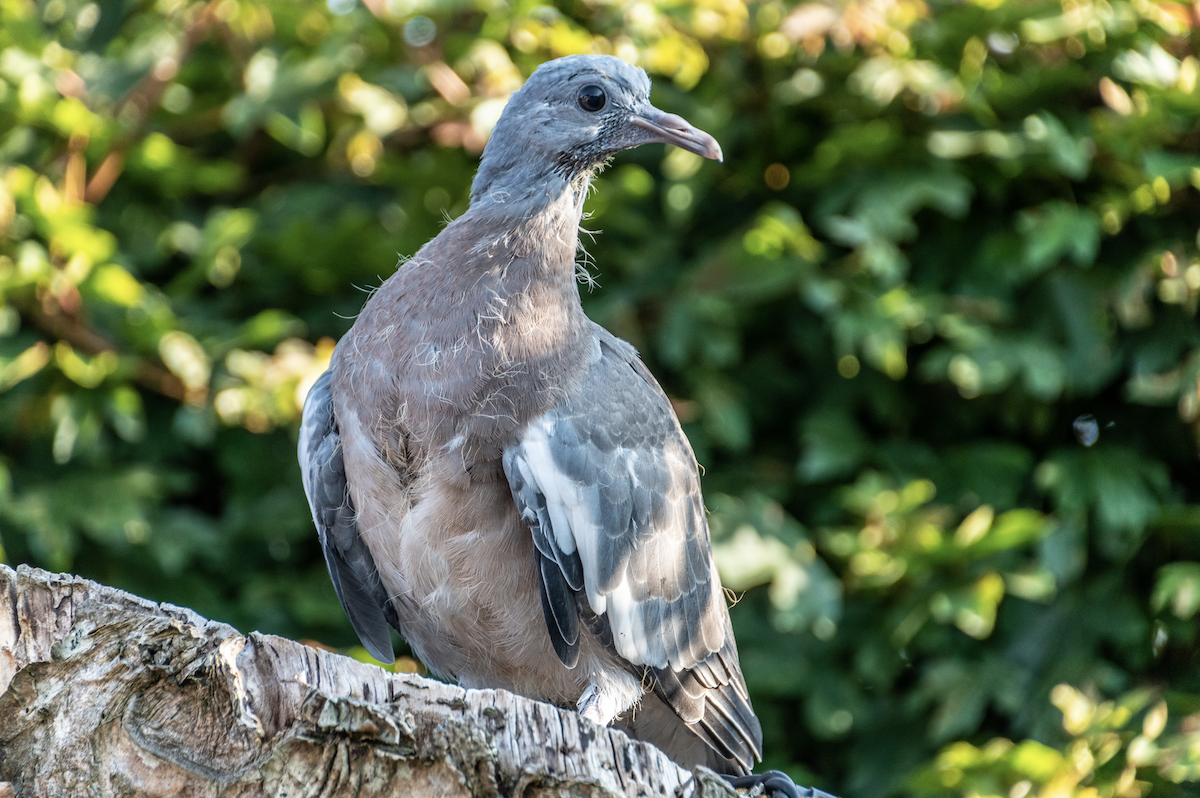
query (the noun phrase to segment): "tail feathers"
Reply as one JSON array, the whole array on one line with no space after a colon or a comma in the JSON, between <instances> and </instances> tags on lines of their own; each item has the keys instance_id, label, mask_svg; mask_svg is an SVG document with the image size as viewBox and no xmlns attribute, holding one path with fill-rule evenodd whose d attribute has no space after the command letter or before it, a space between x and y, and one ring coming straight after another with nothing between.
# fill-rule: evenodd
<instances>
[{"instance_id":1,"label":"tail feathers","mask_svg":"<svg viewBox=\"0 0 1200 798\"><path fill-rule=\"evenodd\" d=\"M637 708L612 724L634 737L655 745L679 765L688 769L702 765L724 775L744 775L750 772L753 762L734 756L700 724L688 724L656 694L646 694ZM735 734L730 736L731 741L739 736Z\"/></svg>"},{"instance_id":2,"label":"tail feathers","mask_svg":"<svg viewBox=\"0 0 1200 798\"><path fill-rule=\"evenodd\" d=\"M667 669L653 669L654 692L696 735L707 743L720 758L727 761L727 766L720 768L722 772L749 773L756 761L761 759L761 726L753 711L732 645L728 643L721 651L715 652L693 669L678 672Z\"/></svg>"}]
</instances>

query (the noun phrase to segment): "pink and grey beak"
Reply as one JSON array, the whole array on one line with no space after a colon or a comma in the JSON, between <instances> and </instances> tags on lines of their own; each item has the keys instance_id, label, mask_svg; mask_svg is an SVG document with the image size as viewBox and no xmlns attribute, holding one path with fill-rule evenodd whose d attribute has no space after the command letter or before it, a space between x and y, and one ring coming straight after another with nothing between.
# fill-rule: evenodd
<instances>
[{"instance_id":1,"label":"pink and grey beak","mask_svg":"<svg viewBox=\"0 0 1200 798\"><path fill-rule=\"evenodd\" d=\"M628 119L631 123L648 131L652 135L645 142L658 142L670 144L690 152L723 163L723 153L717 141L709 134L695 127L679 116L667 113L652 106L648 106Z\"/></svg>"}]
</instances>

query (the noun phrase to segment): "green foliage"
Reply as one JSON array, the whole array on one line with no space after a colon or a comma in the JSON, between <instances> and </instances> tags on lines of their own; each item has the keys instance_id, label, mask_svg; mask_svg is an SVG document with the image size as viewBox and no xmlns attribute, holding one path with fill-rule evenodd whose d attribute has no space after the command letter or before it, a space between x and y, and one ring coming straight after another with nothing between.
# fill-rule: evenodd
<instances>
[{"instance_id":1,"label":"green foliage","mask_svg":"<svg viewBox=\"0 0 1200 798\"><path fill-rule=\"evenodd\" d=\"M587 259L603 288L583 293L589 314L638 346L670 393L703 465L718 567L739 598L733 613L747 678L764 724L768 764L843 795L1173 796L1193 793L1200 774L1197 611L1200 606L1200 325L1200 67L1195 6L1146 0L848 0L836 5L731 0L570 2L210 0L0 2L0 557L76 572L239 625L331 644L363 658L327 580L301 490L293 443L300 402L371 288L463 208L478 154L508 94L544 58L593 49L639 61L656 77L655 102L716 135L727 156L723 165L657 147L628 152L595 181Z\"/></svg>"}]
</instances>

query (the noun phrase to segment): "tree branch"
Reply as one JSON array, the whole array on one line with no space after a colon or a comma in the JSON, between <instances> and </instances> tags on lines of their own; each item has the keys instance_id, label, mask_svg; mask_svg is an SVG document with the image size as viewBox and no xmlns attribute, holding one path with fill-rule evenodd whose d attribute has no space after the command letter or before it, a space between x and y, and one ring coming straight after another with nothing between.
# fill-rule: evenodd
<instances>
[{"instance_id":1,"label":"tree branch","mask_svg":"<svg viewBox=\"0 0 1200 798\"><path fill-rule=\"evenodd\" d=\"M734 795L719 777L704 769L689 774L653 747L584 720L576 714L502 691L467 690L410 675L396 674L285 639L256 633L244 636L228 625L207 620L187 609L157 604L80 578L0 565L0 797L13 788L16 796L114 795L379 796L678 796L704 798Z\"/></svg>"},{"instance_id":2,"label":"tree branch","mask_svg":"<svg viewBox=\"0 0 1200 798\"><path fill-rule=\"evenodd\" d=\"M116 346L98 333L86 326L76 315L68 314L55 297L48 297L44 300L18 304L19 309L40 329L56 340L65 341L74 348L89 355L96 355L105 352L122 354ZM141 357L136 357L132 378L138 383L169 398L182 402L186 400L199 401L203 396L196 397L190 396L187 388L175 374Z\"/></svg>"}]
</instances>

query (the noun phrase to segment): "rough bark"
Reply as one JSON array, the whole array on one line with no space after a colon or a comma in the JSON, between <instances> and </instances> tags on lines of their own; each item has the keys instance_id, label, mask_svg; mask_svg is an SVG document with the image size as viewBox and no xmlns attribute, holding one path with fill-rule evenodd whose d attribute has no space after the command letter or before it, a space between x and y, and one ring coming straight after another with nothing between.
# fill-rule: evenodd
<instances>
[{"instance_id":1,"label":"rough bark","mask_svg":"<svg viewBox=\"0 0 1200 798\"><path fill-rule=\"evenodd\" d=\"M628 739L622 732L596 726L576 714L502 691L468 690L411 675L396 674L282 638L254 633L249 636L183 608L158 604L76 577L0 565L0 796L360 796L676 796L733 796L728 787L710 771L683 771L654 747Z\"/></svg>"}]
</instances>

